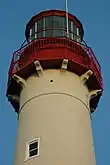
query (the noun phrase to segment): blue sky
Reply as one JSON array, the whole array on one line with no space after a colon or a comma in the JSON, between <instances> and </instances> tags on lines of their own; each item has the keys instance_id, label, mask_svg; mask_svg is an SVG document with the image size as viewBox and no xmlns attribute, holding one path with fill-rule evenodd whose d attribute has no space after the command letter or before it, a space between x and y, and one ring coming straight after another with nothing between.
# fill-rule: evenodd
<instances>
[{"instance_id":1,"label":"blue sky","mask_svg":"<svg viewBox=\"0 0 110 165\"><path fill-rule=\"evenodd\" d=\"M9 103L5 95L6 91L7 75L10 63L12 57L12 53L17 49L18 49L25 38L24 36L25 26L28 21L32 16L41 11L47 9L65 9L65 0L54 0L56 1L45 0L47 1L41 0L40 1L34 0L29 1L25 0L21 0L17 1L13 0L0 0L0 55L1 53L0 68L1 73L0 80L0 92L1 90L0 97L0 165L13 165L15 146L17 127L17 116L13 109ZM109 104L110 98L109 93L110 95L110 55L109 51L110 45L110 1L108 0L69 0L69 12L77 16L81 21L84 27L85 33L85 39L88 45L92 47L102 67L102 74L104 82L104 90L103 95L100 101L100 103L96 111L92 116L92 122L94 141L96 156L97 165L110 165L110 122L109 118L110 112Z\"/></svg>"}]
</instances>

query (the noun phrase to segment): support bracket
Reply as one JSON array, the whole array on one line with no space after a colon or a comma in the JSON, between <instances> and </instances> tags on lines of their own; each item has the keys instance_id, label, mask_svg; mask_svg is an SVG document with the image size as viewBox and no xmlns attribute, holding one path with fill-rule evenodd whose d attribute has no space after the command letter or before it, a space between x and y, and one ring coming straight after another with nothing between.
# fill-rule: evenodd
<instances>
[{"instance_id":1,"label":"support bracket","mask_svg":"<svg viewBox=\"0 0 110 165\"><path fill-rule=\"evenodd\" d=\"M97 89L99 90L93 90L89 92L89 95L90 99L91 99L99 95L100 94L102 94L102 89Z\"/></svg>"},{"instance_id":2,"label":"support bracket","mask_svg":"<svg viewBox=\"0 0 110 165\"><path fill-rule=\"evenodd\" d=\"M14 100L19 103L20 99L19 96L15 95L8 95L8 99Z\"/></svg>"},{"instance_id":3,"label":"support bracket","mask_svg":"<svg viewBox=\"0 0 110 165\"><path fill-rule=\"evenodd\" d=\"M62 66L61 67L61 71L66 71L68 66L68 59L63 59Z\"/></svg>"},{"instance_id":4,"label":"support bracket","mask_svg":"<svg viewBox=\"0 0 110 165\"><path fill-rule=\"evenodd\" d=\"M26 82L25 79L24 79L21 77L15 74L14 73L13 78L22 88L26 86Z\"/></svg>"},{"instance_id":5,"label":"support bracket","mask_svg":"<svg viewBox=\"0 0 110 165\"><path fill-rule=\"evenodd\" d=\"M43 69L39 61L37 59L35 62L34 60L34 65L35 65L38 76L39 78L43 73Z\"/></svg>"},{"instance_id":6,"label":"support bracket","mask_svg":"<svg viewBox=\"0 0 110 165\"><path fill-rule=\"evenodd\" d=\"M81 75L80 78L82 83L85 84L86 82L90 77L93 73L91 70L88 70L88 71Z\"/></svg>"}]
</instances>

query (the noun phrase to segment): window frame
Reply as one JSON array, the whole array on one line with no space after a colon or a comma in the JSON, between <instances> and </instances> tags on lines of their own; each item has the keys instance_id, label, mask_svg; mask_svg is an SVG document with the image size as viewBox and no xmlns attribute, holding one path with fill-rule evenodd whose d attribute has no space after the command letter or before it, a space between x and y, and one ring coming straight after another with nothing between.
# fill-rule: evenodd
<instances>
[{"instance_id":1,"label":"window frame","mask_svg":"<svg viewBox=\"0 0 110 165\"><path fill-rule=\"evenodd\" d=\"M74 33L73 35L74 31L73 28L74 24L72 20L71 23L71 37L70 37L73 41L74 37Z\"/></svg>"},{"instance_id":2,"label":"window frame","mask_svg":"<svg viewBox=\"0 0 110 165\"><path fill-rule=\"evenodd\" d=\"M44 28L43 33L43 37L45 37L45 17L43 17L43 30Z\"/></svg>"},{"instance_id":3,"label":"window frame","mask_svg":"<svg viewBox=\"0 0 110 165\"><path fill-rule=\"evenodd\" d=\"M29 39L30 42L36 39L35 36L35 22L32 27L31 25L30 32L30 37L29 35L30 41ZM33 30L34 28L34 32Z\"/></svg>"},{"instance_id":4,"label":"window frame","mask_svg":"<svg viewBox=\"0 0 110 165\"><path fill-rule=\"evenodd\" d=\"M40 147L40 138L36 138L34 139L33 139L26 143L26 149L25 160L23 161L27 161L26 160L34 158L40 155L39 149ZM38 150L36 155L30 156L30 151L29 149L30 145L36 143L34 142L38 142L37 148L31 150L32 151L36 149Z\"/></svg>"},{"instance_id":5,"label":"window frame","mask_svg":"<svg viewBox=\"0 0 110 165\"><path fill-rule=\"evenodd\" d=\"M79 31L79 27L77 27L77 42L79 42L80 44L81 40L81 39Z\"/></svg>"},{"instance_id":6,"label":"window frame","mask_svg":"<svg viewBox=\"0 0 110 165\"><path fill-rule=\"evenodd\" d=\"M30 28L30 31L29 42L33 41L32 40L31 35L32 37L32 28Z\"/></svg>"},{"instance_id":7,"label":"window frame","mask_svg":"<svg viewBox=\"0 0 110 165\"><path fill-rule=\"evenodd\" d=\"M35 22L35 40L37 37L37 22Z\"/></svg>"}]
</instances>

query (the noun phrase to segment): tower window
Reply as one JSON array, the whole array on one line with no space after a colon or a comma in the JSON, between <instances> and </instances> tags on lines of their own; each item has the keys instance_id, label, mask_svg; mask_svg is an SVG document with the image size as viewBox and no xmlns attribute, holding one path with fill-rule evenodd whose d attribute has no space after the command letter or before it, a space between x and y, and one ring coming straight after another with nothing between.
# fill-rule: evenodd
<instances>
[{"instance_id":1,"label":"tower window","mask_svg":"<svg viewBox=\"0 0 110 165\"><path fill-rule=\"evenodd\" d=\"M31 157L38 154L38 142L34 142L31 144L29 144L29 157Z\"/></svg>"},{"instance_id":2,"label":"tower window","mask_svg":"<svg viewBox=\"0 0 110 165\"><path fill-rule=\"evenodd\" d=\"M29 142L28 142L27 146L26 159L36 156L40 155L39 154L39 144L40 140L41 139L37 138L33 140Z\"/></svg>"}]
</instances>

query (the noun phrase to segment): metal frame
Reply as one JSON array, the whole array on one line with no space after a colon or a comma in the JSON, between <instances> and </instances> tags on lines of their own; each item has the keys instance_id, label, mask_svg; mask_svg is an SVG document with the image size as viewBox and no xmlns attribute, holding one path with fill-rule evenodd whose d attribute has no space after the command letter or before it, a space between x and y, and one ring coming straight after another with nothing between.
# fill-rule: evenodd
<instances>
[{"instance_id":1,"label":"metal frame","mask_svg":"<svg viewBox=\"0 0 110 165\"><path fill-rule=\"evenodd\" d=\"M39 152L40 146L40 138L36 138L34 139L33 139L30 141L26 143L26 150L25 157L24 161L34 158L40 155L40 150ZM36 155L29 157L29 145L35 142L38 142L38 146L37 149L38 147L38 151L37 155Z\"/></svg>"}]
</instances>

